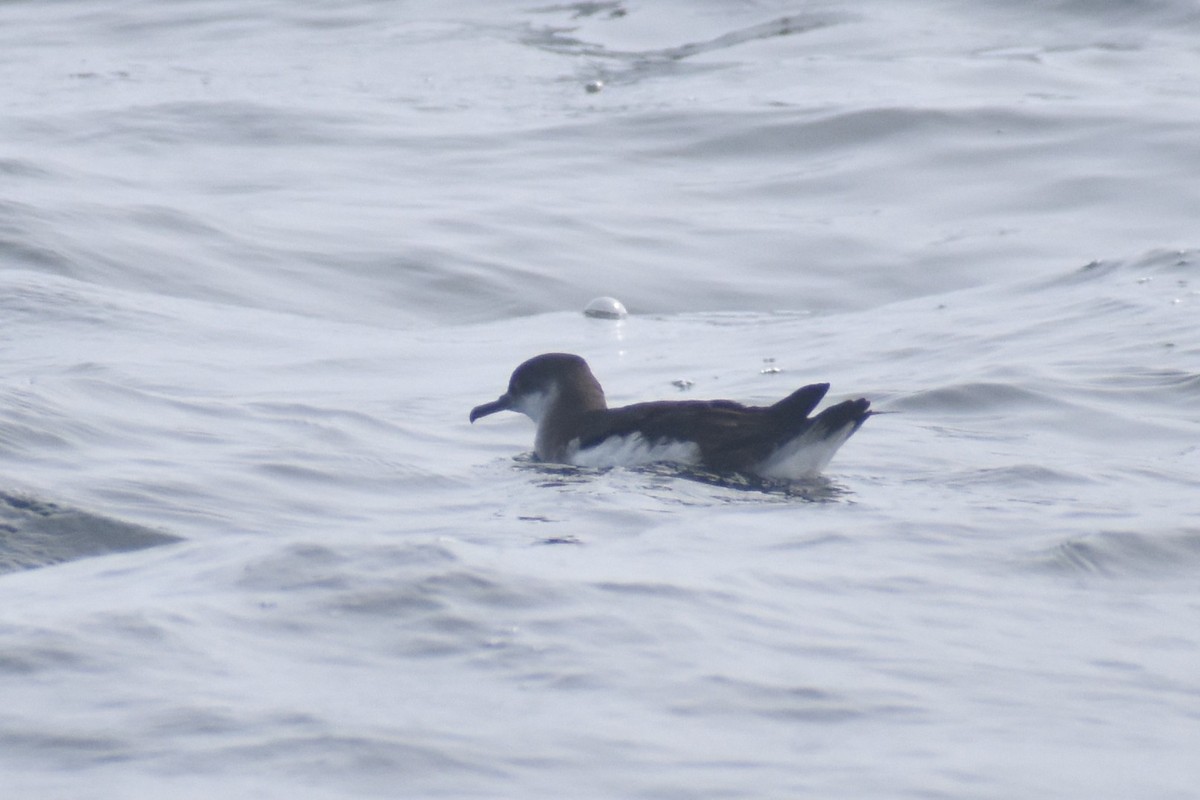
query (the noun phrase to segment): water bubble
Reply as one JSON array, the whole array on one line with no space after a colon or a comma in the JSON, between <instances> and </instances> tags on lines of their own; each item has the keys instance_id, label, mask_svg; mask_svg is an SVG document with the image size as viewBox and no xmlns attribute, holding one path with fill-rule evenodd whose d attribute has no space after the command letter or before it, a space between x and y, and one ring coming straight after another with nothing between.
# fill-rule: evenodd
<instances>
[{"instance_id":1,"label":"water bubble","mask_svg":"<svg viewBox=\"0 0 1200 800\"><path fill-rule=\"evenodd\" d=\"M626 318L628 313L624 305L618 300L611 297L605 296L596 298L589 302L583 311L584 315L593 318L618 320Z\"/></svg>"}]
</instances>

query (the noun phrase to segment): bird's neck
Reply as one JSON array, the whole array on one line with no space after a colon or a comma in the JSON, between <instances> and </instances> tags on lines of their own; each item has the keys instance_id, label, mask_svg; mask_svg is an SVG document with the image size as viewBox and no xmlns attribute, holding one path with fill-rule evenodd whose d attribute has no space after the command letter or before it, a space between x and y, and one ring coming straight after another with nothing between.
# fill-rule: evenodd
<instances>
[{"instance_id":1,"label":"bird's neck","mask_svg":"<svg viewBox=\"0 0 1200 800\"><path fill-rule=\"evenodd\" d=\"M535 451L539 458L545 461L560 463L564 461L569 443L573 439L580 420L588 413L605 410L607 406L601 386L593 379L585 383L573 384L569 387L558 386L554 389L549 402L539 420L535 443Z\"/></svg>"}]
</instances>

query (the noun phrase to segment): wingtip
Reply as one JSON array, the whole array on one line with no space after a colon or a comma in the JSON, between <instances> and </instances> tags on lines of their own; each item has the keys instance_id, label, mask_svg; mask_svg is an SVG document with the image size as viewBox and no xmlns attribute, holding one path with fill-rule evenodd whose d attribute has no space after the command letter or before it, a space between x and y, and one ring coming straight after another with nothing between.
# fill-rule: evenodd
<instances>
[{"instance_id":1,"label":"wingtip","mask_svg":"<svg viewBox=\"0 0 1200 800\"><path fill-rule=\"evenodd\" d=\"M769 407L770 412L780 418L802 419L808 417L824 397L830 388L830 383L816 383L804 386Z\"/></svg>"}]
</instances>

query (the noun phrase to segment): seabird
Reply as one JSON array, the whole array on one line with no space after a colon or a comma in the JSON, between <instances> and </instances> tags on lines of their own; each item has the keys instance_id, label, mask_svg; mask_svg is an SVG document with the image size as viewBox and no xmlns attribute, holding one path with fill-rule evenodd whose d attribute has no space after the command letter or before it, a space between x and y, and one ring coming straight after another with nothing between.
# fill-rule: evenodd
<instances>
[{"instance_id":1,"label":"seabird","mask_svg":"<svg viewBox=\"0 0 1200 800\"><path fill-rule=\"evenodd\" d=\"M847 400L827 408L815 416L809 416L830 388L828 383L806 385L773 405L762 407L748 406L729 400L655 401L608 409L603 390L584 359L574 354L546 353L525 361L512 373L507 391L494 401L477 406L470 413L470 422L505 409L523 413L536 423L535 452L541 461L591 467L629 466L669 462L721 472L739 472L772 479L792 480L814 475L826 466L836 451L871 415L867 399Z\"/></svg>"}]
</instances>

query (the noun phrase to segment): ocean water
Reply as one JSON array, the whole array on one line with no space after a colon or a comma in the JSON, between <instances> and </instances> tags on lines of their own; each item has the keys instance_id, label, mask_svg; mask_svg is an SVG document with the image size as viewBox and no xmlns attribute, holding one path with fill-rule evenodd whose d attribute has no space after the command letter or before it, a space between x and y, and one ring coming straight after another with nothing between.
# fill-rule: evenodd
<instances>
[{"instance_id":1,"label":"ocean water","mask_svg":"<svg viewBox=\"0 0 1200 800\"><path fill-rule=\"evenodd\" d=\"M1195 798L1200 776L1200 426L1200 13L1192 2L754 2L438 3L22 1L0 4L0 628L0 777L6 798L610 797L615 798ZM830 381L832 400L865 395L878 410L817 481L779 488L655 469L576 470L531 461L532 425L512 414L468 424L468 409L497 395L520 360L557 349L587 356L612 402L720 397L765 404L808 382ZM624 321L588 319L580 311L597 295L617 296L631 311Z\"/></svg>"}]
</instances>

